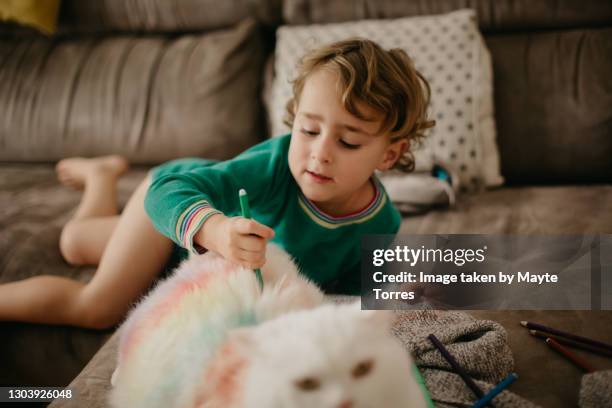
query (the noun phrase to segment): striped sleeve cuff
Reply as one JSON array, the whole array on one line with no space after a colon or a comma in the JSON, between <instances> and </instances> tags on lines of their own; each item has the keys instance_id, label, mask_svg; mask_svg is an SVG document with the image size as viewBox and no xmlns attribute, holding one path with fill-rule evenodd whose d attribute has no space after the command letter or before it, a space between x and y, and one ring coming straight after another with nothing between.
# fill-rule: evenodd
<instances>
[{"instance_id":1,"label":"striped sleeve cuff","mask_svg":"<svg viewBox=\"0 0 612 408\"><path fill-rule=\"evenodd\" d=\"M201 200L188 207L180 216L176 226L176 237L183 247L194 253L199 253L194 247L193 238L205 221L211 216L215 214L222 214L222 212L215 209L205 200Z\"/></svg>"}]
</instances>

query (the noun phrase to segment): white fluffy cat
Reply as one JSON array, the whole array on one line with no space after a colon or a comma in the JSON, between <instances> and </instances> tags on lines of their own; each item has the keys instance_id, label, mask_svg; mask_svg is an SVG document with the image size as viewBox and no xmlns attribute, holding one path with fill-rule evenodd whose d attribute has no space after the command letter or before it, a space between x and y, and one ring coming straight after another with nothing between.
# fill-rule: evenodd
<instances>
[{"instance_id":1,"label":"white fluffy cat","mask_svg":"<svg viewBox=\"0 0 612 408\"><path fill-rule=\"evenodd\" d=\"M375 311L361 311L358 304L344 305L322 305L323 295L317 287L302 277L288 255L271 244L267 251L267 263L262 269L265 285L261 293L253 271L232 264L213 253L193 257L181 264L172 277L162 282L135 308L122 328L118 366L113 377L112 406L119 407L280 408L420 408L426 406L420 387L413 378L411 358L391 332L391 313Z\"/></svg>"}]
</instances>

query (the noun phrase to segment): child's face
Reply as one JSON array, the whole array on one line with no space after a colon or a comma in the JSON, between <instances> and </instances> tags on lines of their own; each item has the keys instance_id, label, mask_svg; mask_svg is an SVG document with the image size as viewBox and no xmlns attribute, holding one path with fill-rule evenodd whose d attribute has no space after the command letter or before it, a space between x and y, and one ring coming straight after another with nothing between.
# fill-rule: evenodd
<instances>
[{"instance_id":1,"label":"child's face","mask_svg":"<svg viewBox=\"0 0 612 408\"><path fill-rule=\"evenodd\" d=\"M369 180L375 169L385 170L391 167L406 147L406 140L390 143L388 135L378 134L383 119L376 111L364 104L357 104L358 110L372 121L361 120L345 110L341 103L340 94L337 88L337 74L327 69L318 69L306 79L296 109L289 152L289 166L292 174L305 196L316 204L323 210L333 215L360 210L372 197L372 189Z\"/></svg>"}]
</instances>

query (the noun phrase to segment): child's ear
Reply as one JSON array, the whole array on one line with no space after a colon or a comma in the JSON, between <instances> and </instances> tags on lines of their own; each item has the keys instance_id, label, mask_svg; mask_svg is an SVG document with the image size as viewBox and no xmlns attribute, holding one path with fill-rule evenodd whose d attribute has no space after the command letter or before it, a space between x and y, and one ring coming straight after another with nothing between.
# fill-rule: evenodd
<instances>
[{"instance_id":1,"label":"child's ear","mask_svg":"<svg viewBox=\"0 0 612 408\"><path fill-rule=\"evenodd\" d=\"M404 153L409 147L409 141L403 138L389 144L384 153L381 163L377 166L377 170L384 171L390 169Z\"/></svg>"}]
</instances>

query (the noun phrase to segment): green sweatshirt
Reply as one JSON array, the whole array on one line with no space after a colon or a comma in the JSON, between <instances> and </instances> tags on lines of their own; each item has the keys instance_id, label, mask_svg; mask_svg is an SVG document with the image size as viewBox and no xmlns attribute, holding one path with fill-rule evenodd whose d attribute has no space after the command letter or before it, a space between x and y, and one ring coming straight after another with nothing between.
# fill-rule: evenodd
<instances>
[{"instance_id":1,"label":"green sweatshirt","mask_svg":"<svg viewBox=\"0 0 612 408\"><path fill-rule=\"evenodd\" d=\"M361 237L365 234L394 234L398 231L401 219L399 214L390 201L380 181L373 175L376 196L367 207L357 213L336 217L325 214L303 195L290 172L288 162L289 134L262 142L228 161L214 162L201 159L183 159L170 162L153 169L151 184L145 199L145 208L156 229L183 248L181 255L184 259L189 251L197 252L198 248L194 248L193 237L209 216L220 212L228 216L236 216L241 214L238 192L241 188L247 190L253 219L274 229L275 235L271 241L285 249L296 261L302 273L328 291L343 293L358 294L360 290L360 253Z\"/></svg>"}]
</instances>

